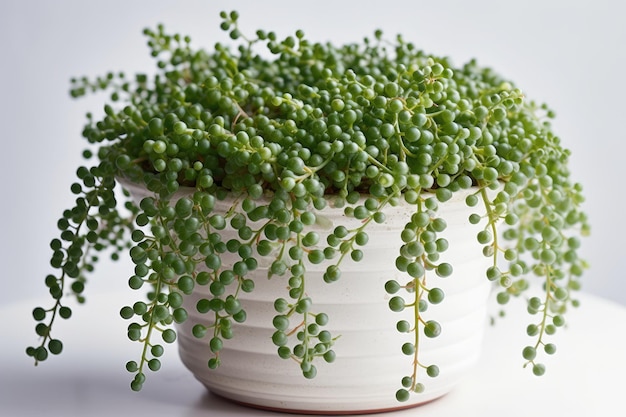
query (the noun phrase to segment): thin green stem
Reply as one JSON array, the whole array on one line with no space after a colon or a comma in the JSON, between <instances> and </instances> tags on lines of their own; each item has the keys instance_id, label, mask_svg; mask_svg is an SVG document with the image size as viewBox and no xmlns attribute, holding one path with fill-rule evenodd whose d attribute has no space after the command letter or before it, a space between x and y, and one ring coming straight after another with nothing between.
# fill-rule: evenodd
<instances>
[{"instance_id":1,"label":"thin green stem","mask_svg":"<svg viewBox=\"0 0 626 417\"><path fill-rule=\"evenodd\" d=\"M498 242L498 231L496 225L496 221L498 220L498 216L494 213L485 187L481 187L480 191L482 199L483 200L488 219L488 223L487 227L491 227L493 241L492 245L493 249L493 266L496 267L497 265L499 247Z\"/></svg>"}]
</instances>

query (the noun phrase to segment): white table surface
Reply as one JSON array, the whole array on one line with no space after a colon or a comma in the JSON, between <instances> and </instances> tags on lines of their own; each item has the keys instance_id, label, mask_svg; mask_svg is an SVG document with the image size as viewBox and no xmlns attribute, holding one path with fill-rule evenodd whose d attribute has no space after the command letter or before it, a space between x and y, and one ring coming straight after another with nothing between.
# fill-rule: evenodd
<instances>
[{"instance_id":1,"label":"white table surface","mask_svg":"<svg viewBox=\"0 0 626 417\"><path fill-rule=\"evenodd\" d=\"M0 357L0 416L14 417L65 416L149 416L188 417L285 416L290 414L254 410L233 404L209 393L183 368L173 344L165 355L161 371L149 375L142 391L136 394L129 389L130 375L124 369L125 361L138 358L139 346L125 340L126 323L116 314L122 304L129 300L129 293L93 295L86 305L75 309L73 319L61 323L56 330L64 335L65 348L63 354L35 367L24 352L24 347L36 341L30 312L38 300L0 307L0 334L2 350ZM581 307L570 312L568 327L555 335L557 354L546 359L547 374L540 378L533 376L529 369L522 369L521 348L529 342L524 330L528 322L528 315L512 313L487 330L484 354L474 373L460 384L453 392L436 401L417 408L378 415L399 417L408 416L482 416L514 417L519 416L626 416L625 396L626 387L626 307L581 292Z\"/></svg>"}]
</instances>

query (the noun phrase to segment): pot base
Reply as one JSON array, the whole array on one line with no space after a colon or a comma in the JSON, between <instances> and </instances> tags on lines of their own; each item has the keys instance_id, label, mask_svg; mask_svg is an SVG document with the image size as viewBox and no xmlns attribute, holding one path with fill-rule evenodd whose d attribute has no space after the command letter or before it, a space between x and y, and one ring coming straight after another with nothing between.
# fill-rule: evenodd
<instances>
[{"instance_id":1,"label":"pot base","mask_svg":"<svg viewBox=\"0 0 626 417\"><path fill-rule=\"evenodd\" d=\"M215 392L205 385L205 388L212 394L224 399L225 400L241 406L267 411L289 414L312 415L368 415L407 410L408 409L417 408L438 400L447 394L442 394L441 396L427 400L423 402L414 403L392 407L372 409L335 410L303 409L285 407L278 407L266 406L237 400Z\"/></svg>"}]
</instances>

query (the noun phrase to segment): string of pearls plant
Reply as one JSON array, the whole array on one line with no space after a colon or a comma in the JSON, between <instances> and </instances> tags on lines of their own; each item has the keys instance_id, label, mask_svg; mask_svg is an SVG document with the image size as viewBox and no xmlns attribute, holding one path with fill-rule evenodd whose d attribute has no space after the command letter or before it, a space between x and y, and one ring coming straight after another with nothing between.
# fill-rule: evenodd
<instances>
[{"instance_id":1,"label":"string of pearls plant","mask_svg":"<svg viewBox=\"0 0 626 417\"><path fill-rule=\"evenodd\" d=\"M70 186L77 199L58 221L60 236L50 243L54 273L45 278L53 305L33 309L39 343L26 351L37 363L62 350L62 342L52 330L57 320L71 317L68 299L75 295L82 303L87 274L93 271L99 252L112 249L114 258L127 249L136 267L128 283L133 290L150 287L149 297L121 309L121 316L129 320L128 337L143 346L138 360L128 362L132 390L141 390L147 370L158 371L164 343L174 342L177 334L169 325L188 318L181 299L197 285L210 285L210 296L197 304L198 311L215 315L215 327L194 326L197 338L210 334L211 368L219 366L223 341L236 337L231 324L247 319L237 296L254 290L255 282L248 277L261 257L272 257L271 274L289 283L285 294L276 294L273 342L280 357L297 359L306 378L316 377L316 360L333 361L336 336L323 328L331 318L323 312L313 313L314 302L306 294L307 265L326 264L325 281L340 280L343 263L361 261L370 223L385 223L385 208L404 200L416 208L400 235L404 243L392 267L406 273L404 282L390 280L382 290L390 294L391 311L414 310L415 322L399 321L396 330L412 334L414 342L397 347L413 358L414 367L398 377L398 401L423 389L426 378L438 376L438 365L421 363L417 346L421 337L437 337L441 325L421 315L428 305L445 302L442 290L430 287L425 274L451 275L454 266L438 260L449 243L438 235L446 228L446 219L439 217L436 208L459 190L474 189L465 202L477 211L467 220L475 224L486 220L486 226L476 237L494 264L484 273L499 286L497 301L503 304L525 292L533 275L543 283L544 297L529 297L527 307L532 319L527 330L536 343L523 348L524 363L538 376L546 371L537 356L556 351L549 338L565 322L563 317L586 265L577 255L581 236L588 232L587 216L580 209L583 197L580 185L570 181L568 154L550 128L551 110L528 99L515 85L473 61L455 69L448 59L429 55L399 37L388 43L380 31L359 43L340 45L310 42L301 30L281 40L275 33L258 30L253 38L242 35L236 12L221 13L221 26L237 44L237 49L218 43L212 51L191 48L189 37L168 34L162 26L143 31L158 68L156 76L110 74L94 79L72 79L71 96L76 97L103 90L111 94L101 119L89 114L82 136L98 150L84 152L85 159L98 161L77 169L78 181ZM345 214L363 221L358 229L337 226L324 243L309 227L327 204L345 207ZM143 199L138 205L114 192L119 177L145 186L157 196ZM212 208L228 195L235 195L242 209L219 214ZM220 232L228 223L238 231L238 239L223 241ZM221 264L224 253L237 253L241 259L228 269ZM192 196L172 201L173 194L182 186L196 189Z\"/></svg>"}]
</instances>

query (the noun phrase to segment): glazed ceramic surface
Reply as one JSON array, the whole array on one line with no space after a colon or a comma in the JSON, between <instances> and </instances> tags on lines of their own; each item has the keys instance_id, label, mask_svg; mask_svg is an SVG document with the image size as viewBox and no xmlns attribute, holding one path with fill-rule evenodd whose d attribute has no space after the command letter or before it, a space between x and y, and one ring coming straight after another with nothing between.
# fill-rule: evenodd
<instances>
[{"instance_id":1,"label":"glazed ceramic surface","mask_svg":"<svg viewBox=\"0 0 626 417\"><path fill-rule=\"evenodd\" d=\"M212 392L235 401L263 408L315 414L367 413L411 407L438 398L450 391L472 368L480 354L486 318L486 308L490 287L484 272L489 263L475 237L482 226L469 224L468 217L474 211L466 207L462 193L445 203L440 203L438 216L446 219L448 227L440 236L449 240L449 248L439 259L454 265L454 274L444 279L430 271L426 273L426 286L442 288L446 297L441 304L429 306L423 316L425 320L437 320L442 326L441 336L427 339L422 332L419 341L419 361L425 365L438 364L440 375L430 379L422 369L419 379L424 383L425 391L400 404L394 394L401 386L401 378L412 373L413 356L401 353L402 343L414 341L414 334L400 334L395 325L401 319L414 323L414 313L411 307L400 313L390 311L384 284L391 279L408 282L409 278L396 270L395 261L401 246L400 231L416 209L405 204L385 209L386 223L368 226L369 243L362 248L364 255L360 263L347 259L341 264L342 276L336 283L325 283L322 277L326 265L307 265L306 293L313 301L312 313L325 312L330 317L326 330L339 337L333 345L337 359L332 363L317 360L317 377L305 379L297 362L280 358L271 337L275 330L271 322L275 315L274 300L279 297L287 297L288 275L268 278L268 268L274 258L259 258L259 267L248 276L256 281L254 292L238 294L248 319L242 324L233 324L234 338L225 341L220 355L221 365L213 371L206 365L213 355L208 348L209 335L203 341L192 336L191 329L195 324L212 325L213 314L199 314L195 307L198 300L211 297L208 288L196 285L193 294L185 298L185 305L190 317L178 330L179 353L185 366ZM311 227L323 235L319 242L325 242L325 236L336 226L357 227L361 222L346 217L342 208L329 208L317 213L318 223ZM148 193L144 190L125 184L137 201ZM234 205L233 199L217 203L215 210L224 212ZM236 253L223 259L223 267L227 268L240 259ZM236 235L235 230L221 231L223 242Z\"/></svg>"}]
</instances>

